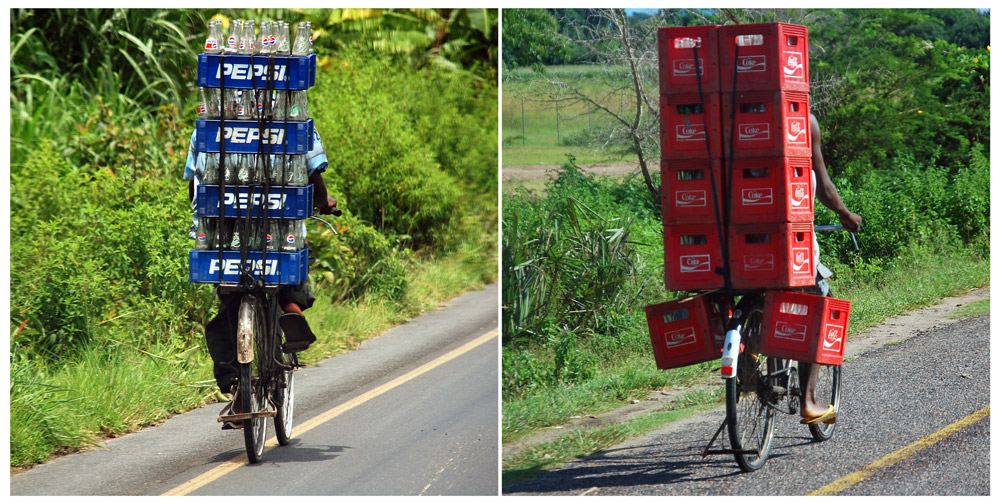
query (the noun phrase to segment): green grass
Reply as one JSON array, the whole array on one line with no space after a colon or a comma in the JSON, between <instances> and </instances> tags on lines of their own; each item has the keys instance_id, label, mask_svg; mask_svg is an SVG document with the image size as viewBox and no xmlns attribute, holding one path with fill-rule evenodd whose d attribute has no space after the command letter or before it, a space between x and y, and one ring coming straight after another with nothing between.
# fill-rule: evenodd
<instances>
[{"instance_id":1,"label":"green grass","mask_svg":"<svg viewBox=\"0 0 1000 504\"><path fill-rule=\"evenodd\" d=\"M960 307L954 312L948 315L949 318L957 319L975 317L991 313L990 312L990 301L988 298L983 300L977 301Z\"/></svg>"}]
</instances>

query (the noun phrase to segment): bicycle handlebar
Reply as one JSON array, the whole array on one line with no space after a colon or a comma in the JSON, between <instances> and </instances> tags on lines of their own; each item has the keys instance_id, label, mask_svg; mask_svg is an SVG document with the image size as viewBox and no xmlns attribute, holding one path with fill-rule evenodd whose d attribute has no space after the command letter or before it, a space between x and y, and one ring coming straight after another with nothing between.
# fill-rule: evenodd
<instances>
[{"instance_id":1,"label":"bicycle handlebar","mask_svg":"<svg viewBox=\"0 0 1000 504\"><path fill-rule=\"evenodd\" d=\"M312 219L317 220L327 225L330 229L335 235L339 235L339 234L333 226L327 221L319 217L315 216L311 216L308 218ZM338 209L338 213L335 215L340 215L340 211Z\"/></svg>"},{"instance_id":2,"label":"bicycle handlebar","mask_svg":"<svg viewBox=\"0 0 1000 504\"><path fill-rule=\"evenodd\" d=\"M839 230L844 229L844 225L840 224L834 225L815 225L813 230L820 232ZM856 250L860 250L854 232L849 232L855 248Z\"/></svg>"}]
</instances>

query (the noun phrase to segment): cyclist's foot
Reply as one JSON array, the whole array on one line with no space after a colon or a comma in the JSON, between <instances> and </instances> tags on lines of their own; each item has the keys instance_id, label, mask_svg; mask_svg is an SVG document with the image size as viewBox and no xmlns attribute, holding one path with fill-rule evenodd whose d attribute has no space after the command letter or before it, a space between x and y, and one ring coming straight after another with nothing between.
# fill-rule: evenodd
<instances>
[{"instance_id":1,"label":"cyclist's foot","mask_svg":"<svg viewBox=\"0 0 1000 504\"><path fill-rule=\"evenodd\" d=\"M240 397L240 390L238 385L234 385L233 390L231 393L231 401L224 409L222 415L223 416L238 414L242 412L242 401ZM243 428L243 421L227 421L223 423L222 430L239 429Z\"/></svg>"},{"instance_id":2,"label":"cyclist's foot","mask_svg":"<svg viewBox=\"0 0 1000 504\"><path fill-rule=\"evenodd\" d=\"M316 339L303 315L295 313L285 313L279 319L279 324L285 335L286 341L282 346L283 353L291 353L305 351Z\"/></svg>"},{"instance_id":3,"label":"cyclist's foot","mask_svg":"<svg viewBox=\"0 0 1000 504\"><path fill-rule=\"evenodd\" d=\"M812 424L820 422L831 424L836 423L837 413L833 405L828 405L826 410L817 414L810 414L806 412L805 407L803 410L802 419L799 423L806 424Z\"/></svg>"}]
</instances>

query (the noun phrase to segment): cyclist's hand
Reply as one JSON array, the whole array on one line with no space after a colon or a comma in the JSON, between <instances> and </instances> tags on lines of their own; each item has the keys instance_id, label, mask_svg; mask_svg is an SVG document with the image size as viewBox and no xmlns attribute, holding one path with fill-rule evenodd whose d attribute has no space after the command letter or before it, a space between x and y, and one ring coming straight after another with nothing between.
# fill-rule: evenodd
<instances>
[{"instance_id":1,"label":"cyclist's hand","mask_svg":"<svg viewBox=\"0 0 1000 504\"><path fill-rule=\"evenodd\" d=\"M339 216L342 212L336 208L337 202L334 198L329 195L327 195L326 207L320 208L319 213L326 215L331 215Z\"/></svg>"},{"instance_id":2,"label":"cyclist's hand","mask_svg":"<svg viewBox=\"0 0 1000 504\"><path fill-rule=\"evenodd\" d=\"M839 216L840 221L844 227L844 229L848 231L855 232L859 230L862 220L861 216L852 212L848 211L847 213Z\"/></svg>"}]
</instances>

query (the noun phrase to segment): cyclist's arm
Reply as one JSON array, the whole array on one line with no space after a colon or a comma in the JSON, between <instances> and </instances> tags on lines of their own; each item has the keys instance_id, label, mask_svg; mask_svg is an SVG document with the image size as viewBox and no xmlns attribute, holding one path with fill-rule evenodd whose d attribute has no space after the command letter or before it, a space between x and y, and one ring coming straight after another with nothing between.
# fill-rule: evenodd
<instances>
[{"instance_id":1,"label":"cyclist's arm","mask_svg":"<svg viewBox=\"0 0 1000 504\"><path fill-rule=\"evenodd\" d=\"M860 216L848 210L827 172L821 151L821 135L818 121L814 115L810 113L810 120L812 147L812 159L813 169L816 174L816 198L826 207L837 213L842 224L849 230L858 230L862 220Z\"/></svg>"},{"instance_id":2,"label":"cyclist's arm","mask_svg":"<svg viewBox=\"0 0 1000 504\"><path fill-rule=\"evenodd\" d=\"M314 170L309 176L309 183L313 184L314 204L319 209L321 214L330 214L337 204L336 200L329 196L325 183L320 170Z\"/></svg>"}]
</instances>

